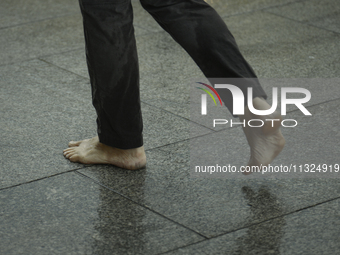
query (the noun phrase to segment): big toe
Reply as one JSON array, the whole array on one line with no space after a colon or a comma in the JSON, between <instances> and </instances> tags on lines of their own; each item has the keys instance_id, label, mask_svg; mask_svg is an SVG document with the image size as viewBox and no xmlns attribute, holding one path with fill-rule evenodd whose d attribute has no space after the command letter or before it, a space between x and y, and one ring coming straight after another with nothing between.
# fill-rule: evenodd
<instances>
[{"instance_id":1,"label":"big toe","mask_svg":"<svg viewBox=\"0 0 340 255\"><path fill-rule=\"evenodd\" d=\"M79 155L75 153L76 154L73 154L69 157L67 158L72 162L79 162Z\"/></svg>"}]
</instances>

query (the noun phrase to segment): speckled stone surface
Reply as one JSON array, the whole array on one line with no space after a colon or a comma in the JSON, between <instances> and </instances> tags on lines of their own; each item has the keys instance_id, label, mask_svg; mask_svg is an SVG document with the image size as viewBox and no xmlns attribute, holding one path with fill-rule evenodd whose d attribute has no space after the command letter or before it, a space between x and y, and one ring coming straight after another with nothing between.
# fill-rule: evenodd
<instances>
[{"instance_id":1,"label":"speckled stone surface","mask_svg":"<svg viewBox=\"0 0 340 255\"><path fill-rule=\"evenodd\" d=\"M77 140L86 137L91 137L96 134L95 119L95 113L91 103L89 83L87 79L69 73L39 60L34 60L14 65L8 65L0 67L1 73L0 87L1 95L1 118L0 129L2 134L1 141L1 171L0 188L7 187L58 173L81 167L81 165L71 163L64 159L62 151L67 145L69 140L73 139Z\"/></svg>"},{"instance_id":2,"label":"speckled stone surface","mask_svg":"<svg viewBox=\"0 0 340 255\"><path fill-rule=\"evenodd\" d=\"M63 157L62 150L66 148L69 140L79 140L96 136L95 113L92 103L89 80L39 60L33 60L17 65L9 65L0 67L2 77L0 81L2 115L0 126L2 137L1 149L2 177L0 181L0 187L6 187L40 178L44 176L67 171L73 168L78 168L83 165L70 162ZM202 135L212 131L199 125L195 125L195 132L190 132L188 120L147 104L143 103L142 107L144 119L144 126L145 148L148 149L187 139L192 135Z\"/></svg>"},{"instance_id":3,"label":"speckled stone surface","mask_svg":"<svg viewBox=\"0 0 340 255\"><path fill-rule=\"evenodd\" d=\"M84 40L82 24L82 18L79 10L68 15L61 16L57 15L52 18L43 18L38 22L26 22L20 25L17 25L5 27L0 30L0 43L2 46L0 65L23 61L54 54L66 52L78 49L84 49ZM147 33L148 31L137 26L136 25L135 30L136 35ZM21 14L17 16L25 19L30 19L31 16L24 9ZM8 22L11 23L10 19L14 17L11 15L6 15L3 19L9 19ZM48 6L45 2L40 8L44 9ZM63 8L67 8L62 3L58 5ZM50 9L47 13L52 11Z\"/></svg>"},{"instance_id":4,"label":"speckled stone surface","mask_svg":"<svg viewBox=\"0 0 340 255\"><path fill-rule=\"evenodd\" d=\"M0 236L1 240L0 245L1 253L6 255L15 254L156 254L167 251L179 246L196 242L205 238L155 213L128 200L104 187L94 183L87 178L74 173L68 173L10 189L0 191Z\"/></svg>"},{"instance_id":5,"label":"speckled stone surface","mask_svg":"<svg viewBox=\"0 0 340 255\"><path fill-rule=\"evenodd\" d=\"M229 26L247 59L253 66L263 80L262 84L270 99L272 92L271 87L298 86L308 88L312 94L312 99L307 105L316 104L337 98L337 94L332 92L339 86L335 83L331 82L321 89L319 83L306 80L300 80L305 84L300 84L299 80L294 80L293 85L283 84L279 80L271 82L267 78L300 78L311 79L339 77L338 58L340 49L337 43L339 35L305 24L300 24L294 31L289 28L296 26L297 22L264 12L257 12L249 14L245 14L224 18ZM203 81L204 77L198 67L169 35L164 32L136 36L140 65L141 87L141 100L185 118L190 118L190 85L192 80ZM87 73L84 54L81 49L70 53L43 57L44 60L83 76L88 77ZM226 118L231 118L230 114L226 111ZM199 122L206 126L206 123Z\"/></svg>"},{"instance_id":6,"label":"speckled stone surface","mask_svg":"<svg viewBox=\"0 0 340 255\"><path fill-rule=\"evenodd\" d=\"M211 237L235 230L253 223L254 219L250 218L251 206L244 196L243 189L250 189L264 197L262 210L267 212L261 215L261 219L256 219L256 222L266 220L290 212L311 206L339 195L339 179L251 179L247 178L229 179L204 179L190 178L186 160L175 154L149 151L147 155L149 161L146 169L138 172L128 172L112 167L107 166L86 168L80 172L129 197L135 201L142 203L160 213L191 228L207 237ZM143 181L143 194L139 192L138 188Z\"/></svg>"},{"instance_id":7,"label":"speckled stone surface","mask_svg":"<svg viewBox=\"0 0 340 255\"><path fill-rule=\"evenodd\" d=\"M338 209L340 205L340 198L336 200L324 203L308 209L290 214L286 216L277 218L263 223L254 225L207 241L203 241L187 247L174 250L164 254L215 254L229 254L233 255L240 254L283 254L287 255L294 254L321 254L330 255L337 254L340 249L339 238L340 233L339 222L340 215ZM253 217L256 218L261 212L258 206L261 202L261 198L254 201Z\"/></svg>"},{"instance_id":8,"label":"speckled stone surface","mask_svg":"<svg viewBox=\"0 0 340 255\"><path fill-rule=\"evenodd\" d=\"M197 66L179 46L167 35L163 33L156 33L158 34L141 36L137 37L141 67L140 73L141 77L141 100L149 104L165 110L185 118L190 119L207 127L212 126L205 122L200 116L196 116L190 110L191 96L198 93L194 81L205 81L205 79ZM339 97L334 91L338 89L339 78L318 78L316 75L309 78L260 78L261 83L268 95L269 102L271 102L272 94L272 87L301 87L306 88L311 92L312 96L311 100L305 104L306 106L319 104L326 101L335 99ZM48 62L66 69L85 77L88 77L87 73L84 53L81 51L74 51L74 52L50 56L42 59ZM225 109L221 109L221 113L227 119L231 118L229 111ZM288 112L297 108L289 105L288 105ZM163 64L157 65L158 61ZM329 70L335 70L334 68ZM290 66L285 67L290 68Z\"/></svg>"},{"instance_id":9,"label":"speckled stone surface","mask_svg":"<svg viewBox=\"0 0 340 255\"><path fill-rule=\"evenodd\" d=\"M70 162L63 157L62 152L69 140L78 140L96 135L95 112L91 103L91 94L85 58L82 22L77 0L2 0L0 4L0 193L0 254L25 254L109 254L285 254L332 255L340 253L339 231L340 191L339 178L286 178L243 176L234 179L212 178L193 178L190 174L190 145L215 142L221 144L223 150L210 149L204 153L209 157L222 152L228 163L240 166L247 162L250 154L241 127L212 129L211 124L190 112L190 83L204 80L201 71L188 56L142 7L138 0L133 0L135 32L139 56L145 144L148 161L146 168L138 171L128 171L109 165L86 166ZM287 141L286 147L273 164L339 163L339 81L339 0L207 0L223 18L236 39L242 53L258 74L271 102L271 88L291 86L308 88L313 97L306 105L314 116L304 116L294 107L289 107L287 117L299 121L296 129L282 129ZM294 83L290 78L308 78ZM229 113L224 109L225 118L232 118ZM286 78L272 80L266 78Z\"/></svg>"},{"instance_id":10,"label":"speckled stone surface","mask_svg":"<svg viewBox=\"0 0 340 255\"><path fill-rule=\"evenodd\" d=\"M280 6L295 1L289 0L242 0L241 2L237 0L228 0L227 2L223 0L206 0L206 2L216 9L216 10L222 17L227 16L231 16L238 15L244 13L254 12L258 11L275 6Z\"/></svg>"},{"instance_id":11,"label":"speckled stone surface","mask_svg":"<svg viewBox=\"0 0 340 255\"><path fill-rule=\"evenodd\" d=\"M0 21L0 28L15 26L18 26L27 23L37 22L46 19L56 18L62 16L66 16L74 14L79 14L79 6L77 1L63 0L47 0L43 1L39 0L4 0L0 2L0 12L1 16Z\"/></svg>"},{"instance_id":12,"label":"speckled stone surface","mask_svg":"<svg viewBox=\"0 0 340 255\"><path fill-rule=\"evenodd\" d=\"M75 74L82 76L89 79L89 76L86 61L85 46L80 49L67 52L66 53L54 54L48 56L44 56L40 57L40 59L49 63L53 65L57 66Z\"/></svg>"},{"instance_id":13,"label":"speckled stone surface","mask_svg":"<svg viewBox=\"0 0 340 255\"><path fill-rule=\"evenodd\" d=\"M188 118L188 108L190 88L187 83L194 77L202 78L202 73L194 62L189 56L169 35L163 32L144 35L136 36L137 46L139 56L140 70L140 76L141 100L152 104L156 106ZM77 50L61 54L57 54L40 57L45 61L85 77L88 77L84 50Z\"/></svg>"},{"instance_id":14,"label":"speckled stone surface","mask_svg":"<svg viewBox=\"0 0 340 255\"><path fill-rule=\"evenodd\" d=\"M240 15L240 14L258 11L269 8L283 5L295 1L289 0L242 0L242 3L238 0L228 0L228 3L224 0L205 0L208 4L215 8L219 15L223 17L228 16ZM163 30L158 24L142 7L138 0L132 1L134 12L135 21L134 23L136 27L140 27L148 31L153 32L159 32Z\"/></svg>"},{"instance_id":15,"label":"speckled stone surface","mask_svg":"<svg viewBox=\"0 0 340 255\"><path fill-rule=\"evenodd\" d=\"M264 220L317 204L325 200L336 198L340 194L339 178L330 179L323 176L313 179L314 175L290 175L291 180L284 176L265 176L259 175L243 176L240 172L232 178L217 174L212 176L208 175L200 176L206 178L191 178L190 154L198 148L190 147L189 141L162 147L158 150L150 150L147 155L148 159L147 168L136 173L122 170L114 167L95 166L78 171L92 178L140 203L142 203L206 236L210 237L222 234L243 227L253 222L249 217L250 209L249 204L245 199L244 189L250 189L256 192L263 192L263 197L270 197L262 203L270 203L264 206L269 211L262 214L261 220ZM299 117L299 113L292 112L289 118L295 118L302 126L293 131L282 129L287 141L286 148L272 165L281 165L313 163L318 164L334 164L338 163L338 123L333 120L337 113L340 101L336 100L327 104L308 108L313 113L313 117ZM237 166L237 169L246 164L249 154L245 139L240 128L233 128L213 134L209 134L192 140L198 140L202 146L209 144L215 144L222 140L226 142L217 145L221 154L220 158L226 158L220 164ZM217 162L212 150L216 147L212 146L204 151L213 161L206 161L207 166ZM318 138L325 142L317 147L313 146L315 141L309 139L314 133L318 133ZM141 197L135 187L141 180L144 184L144 193ZM199 159L205 155L196 154ZM217 180L213 177L220 177L224 179ZM295 141L304 141L299 143Z\"/></svg>"},{"instance_id":16,"label":"speckled stone surface","mask_svg":"<svg viewBox=\"0 0 340 255\"><path fill-rule=\"evenodd\" d=\"M311 112L312 116L306 116L299 110L293 111L283 118L286 120L283 125L298 125L295 127L282 127L281 129L286 141L285 147L281 153L271 165L274 166L284 166L297 172L289 174L285 173L281 174L265 174L266 179L270 176L277 178L340 178L340 172L330 172L331 167L334 171L335 164L339 164L339 159L338 155L340 151L338 145L340 137L339 122L339 117L340 98L329 102L306 108ZM247 143L239 124L235 127L230 128L230 123L226 124L227 130L189 140L191 161L191 172L194 173L194 166L203 166L230 165L237 166L237 172L241 167L246 165L249 154ZM198 176L209 178L213 177L232 178L241 178L238 172L231 175L222 172L212 174L206 173L198 174ZM314 172L305 172L309 170L304 168L305 164L314 164ZM328 172L315 171L317 168L321 169L324 163L327 165ZM261 178L265 175L252 175L248 178ZM287 121L290 119L296 121L296 123L292 121ZM172 151L171 147L166 150ZM322 144L317 142L322 140ZM168 147L163 147L162 151ZM316 142L319 145L315 146Z\"/></svg>"},{"instance_id":17,"label":"speckled stone surface","mask_svg":"<svg viewBox=\"0 0 340 255\"><path fill-rule=\"evenodd\" d=\"M340 21L340 6L339 2L332 0L316 1L318 0L313 0L309 1L303 1L293 2L289 4L279 7L269 8L265 11L287 18L308 24L309 25L317 27L338 33L340 32L340 29L338 25Z\"/></svg>"},{"instance_id":18,"label":"speckled stone surface","mask_svg":"<svg viewBox=\"0 0 340 255\"><path fill-rule=\"evenodd\" d=\"M69 51L83 47L84 43L81 16L78 14L74 14L63 17L58 17L51 19L45 19L39 22L35 22L23 24L23 25L4 28L0 30L0 43L2 46L0 65L33 59L41 56Z\"/></svg>"},{"instance_id":19,"label":"speckled stone surface","mask_svg":"<svg viewBox=\"0 0 340 255\"><path fill-rule=\"evenodd\" d=\"M340 50L337 42L340 38L338 33L323 29L270 13L262 11L223 18L235 37L241 51L252 66L259 77L274 78L313 78L318 77L327 78L340 76L339 69L339 58ZM308 7L303 12L308 12Z\"/></svg>"},{"instance_id":20,"label":"speckled stone surface","mask_svg":"<svg viewBox=\"0 0 340 255\"><path fill-rule=\"evenodd\" d=\"M260 11L252 13L243 14L224 18L230 29L233 33L241 49L260 77L267 78L320 78L339 77L338 59L339 51L338 42L338 35L306 24L301 24L294 30L289 29L297 25L296 21ZM190 82L195 79L201 81L204 77L199 69L184 50L179 47L169 35L164 32L141 35L137 35L137 44L139 55L141 83L141 97L143 101L186 118L190 118ZM87 77L84 53L80 51L42 58L47 61ZM334 83L328 84L327 89L320 90L319 85L314 82L304 86L311 90L313 96L309 104L317 104L325 100L329 100L339 97L331 91L338 86ZM263 82L263 87L271 98L271 86L279 87L283 85ZM144 10L138 11L140 7L135 7L138 13L149 16ZM227 110L225 114L226 118L231 118ZM203 121L199 123L208 126ZM140 3L133 3L137 6ZM135 22L139 24L144 22Z\"/></svg>"}]
</instances>

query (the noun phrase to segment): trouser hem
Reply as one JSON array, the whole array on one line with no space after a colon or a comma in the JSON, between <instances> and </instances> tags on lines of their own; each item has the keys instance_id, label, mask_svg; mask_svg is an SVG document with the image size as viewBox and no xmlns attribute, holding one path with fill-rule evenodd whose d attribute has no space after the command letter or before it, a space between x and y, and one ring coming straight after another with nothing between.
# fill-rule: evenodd
<instances>
[{"instance_id":1,"label":"trouser hem","mask_svg":"<svg viewBox=\"0 0 340 255\"><path fill-rule=\"evenodd\" d=\"M132 137L124 138L123 137L119 139L112 137L109 135L99 134L99 141L102 143L111 147L122 149L131 149L138 148L142 146L143 146L143 138L142 136L131 138Z\"/></svg>"}]
</instances>

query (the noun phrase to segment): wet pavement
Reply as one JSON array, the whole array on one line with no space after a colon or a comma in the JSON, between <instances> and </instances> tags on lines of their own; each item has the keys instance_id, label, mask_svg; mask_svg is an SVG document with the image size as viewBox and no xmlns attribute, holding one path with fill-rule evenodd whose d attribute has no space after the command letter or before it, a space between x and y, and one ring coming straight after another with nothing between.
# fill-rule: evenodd
<instances>
[{"instance_id":1,"label":"wet pavement","mask_svg":"<svg viewBox=\"0 0 340 255\"><path fill-rule=\"evenodd\" d=\"M202 77L201 72L185 51L176 44L141 7L139 1L132 1L135 17L135 31L139 56L145 145L148 161L146 169L131 172L107 165L86 166L70 162L63 157L62 151L70 140L79 140L96 135L95 111L92 106L89 80L86 66L81 16L77 0L2 0L0 4L0 104L1 108L0 205L0 254L253 254L340 254L340 178L238 178L234 179L194 178L190 177L190 142L211 140L222 134L229 139L231 146L226 146L229 164L246 164L249 153L241 128L214 130L203 123L193 122L190 118L190 89L187 85L191 77ZM339 163L340 87L336 82L340 76L340 2L336 0L319 1L315 0L207 0L221 15L234 35L242 52L260 78L317 78L328 80L328 86L303 85L312 92L312 100L306 105L313 117L302 116L300 111L289 110L290 118L298 119L301 124L297 129L282 130L288 142L283 152L276 160L276 164ZM270 91L270 84L264 84L266 91Z\"/></svg>"}]
</instances>

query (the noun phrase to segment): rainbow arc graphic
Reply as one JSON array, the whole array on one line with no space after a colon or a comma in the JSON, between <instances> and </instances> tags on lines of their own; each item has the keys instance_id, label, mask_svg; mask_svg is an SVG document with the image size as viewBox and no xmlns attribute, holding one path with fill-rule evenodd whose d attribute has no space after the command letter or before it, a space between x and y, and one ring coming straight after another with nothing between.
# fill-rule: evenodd
<instances>
[{"instance_id":1,"label":"rainbow arc graphic","mask_svg":"<svg viewBox=\"0 0 340 255\"><path fill-rule=\"evenodd\" d=\"M214 93L217 97L222 107L222 101L219 95L215 89L211 86L207 84L201 82L197 82L197 83L202 85L206 87L209 88L208 89L202 88L200 87L195 87L202 90L206 92L213 100L216 106L217 106L217 103L212 93L208 90L209 89ZM207 113L207 96L206 94L202 94L201 99L201 113L202 115L206 115Z\"/></svg>"}]
</instances>

